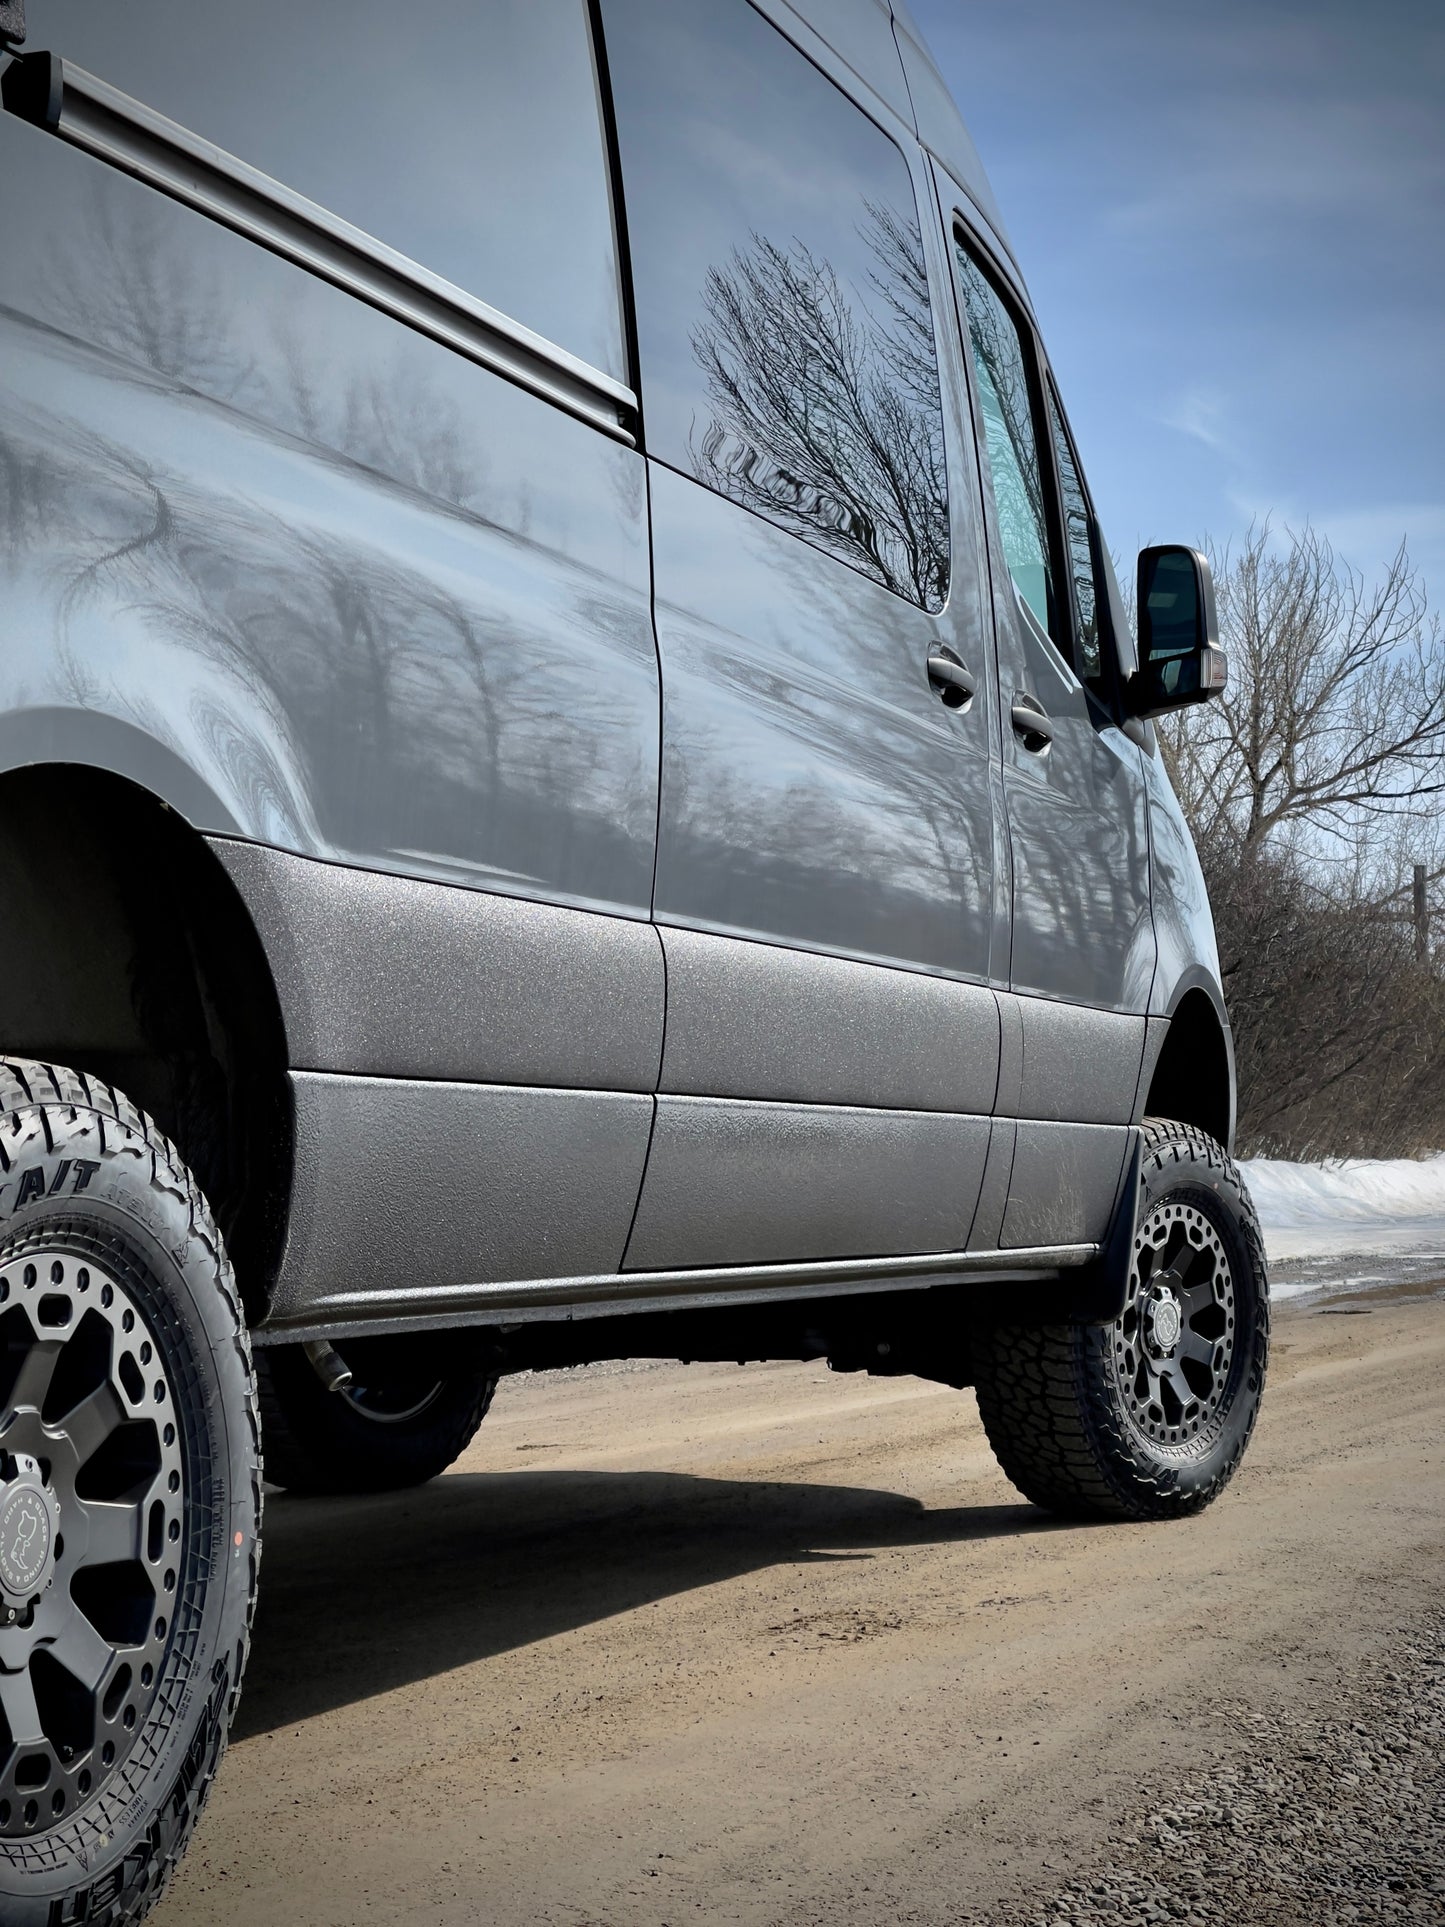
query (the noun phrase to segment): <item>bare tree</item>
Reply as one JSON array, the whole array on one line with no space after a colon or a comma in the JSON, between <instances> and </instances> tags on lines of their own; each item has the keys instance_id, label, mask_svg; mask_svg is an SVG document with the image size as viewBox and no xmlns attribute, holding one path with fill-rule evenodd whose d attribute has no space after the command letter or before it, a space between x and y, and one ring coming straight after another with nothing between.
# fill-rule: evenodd
<instances>
[{"instance_id":1,"label":"bare tree","mask_svg":"<svg viewBox=\"0 0 1445 1927\"><path fill-rule=\"evenodd\" d=\"M1375 586L1337 561L1328 543L1306 528L1277 547L1266 524L1251 529L1239 551L1215 556L1221 632L1230 656L1230 685L1222 700L1167 720L1159 730L1180 799L1195 831L1210 890L1235 1037L1242 1149L1295 1157L1417 1153L1445 1146L1445 947L1432 942L1413 881L1418 866L1429 886L1445 874L1441 796L1445 791L1445 645L1402 547Z\"/></svg>"},{"instance_id":2,"label":"bare tree","mask_svg":"<svg viewBox=\"0 0 1445 1927\"><path fill-rule=\"evenodd\" d=\"M1329 543L1309 528L1292 534L1281 551L1264 523L1251 528L1238 552L1214 556L1221 634L1230 658L1230 683L1222 698L1165 722L1160 732L1180 799L1198 833L1228 836L1242 856L1289 838L1323 853L1387 818L1431 817L1445 788L1445 643L1402 546L1375 585L1337 561Z\"/></svg>"}]
</instances>

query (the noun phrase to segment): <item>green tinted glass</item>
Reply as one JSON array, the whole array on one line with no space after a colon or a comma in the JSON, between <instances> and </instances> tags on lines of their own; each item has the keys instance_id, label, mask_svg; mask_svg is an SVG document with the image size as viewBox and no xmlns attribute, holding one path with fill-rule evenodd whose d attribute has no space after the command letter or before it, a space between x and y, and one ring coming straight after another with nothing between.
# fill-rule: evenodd
<instances>
[{"instance_id":1,"label":"green tinted glass","mask_svg":"<svg viewBox=\"0 0 1445 1927\"><path fill-rule=\"evenodd\" d=\"M956 249L984 424L986 450L1005 558L1017 591L1046 633L1051 633L1054 592L1050 562L1042 475L1024 351L1016 326L992 286L963 247Z\"/></svg>"}]
</instances>

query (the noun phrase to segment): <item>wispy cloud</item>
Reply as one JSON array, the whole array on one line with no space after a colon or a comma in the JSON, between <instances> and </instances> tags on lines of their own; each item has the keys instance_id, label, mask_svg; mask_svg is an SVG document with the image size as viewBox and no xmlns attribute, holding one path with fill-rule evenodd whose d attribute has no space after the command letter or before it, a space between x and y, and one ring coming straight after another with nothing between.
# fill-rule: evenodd
<instances>
[{"instance_id":1,"label":"wispy cloud","mask_svg":"<svg viewBox=\"0 0 1445 1927\"><path fill-rule=\"evenodd\" d=\"M1236 451L1233 440L1227 429L1225 403L1219 395L1200 388L1190 388L1180 393L1170 408L1158 417L1161 425L1190 437L1211 450L1224 455L1234 455Z\"/></svg>"}]
</instances>

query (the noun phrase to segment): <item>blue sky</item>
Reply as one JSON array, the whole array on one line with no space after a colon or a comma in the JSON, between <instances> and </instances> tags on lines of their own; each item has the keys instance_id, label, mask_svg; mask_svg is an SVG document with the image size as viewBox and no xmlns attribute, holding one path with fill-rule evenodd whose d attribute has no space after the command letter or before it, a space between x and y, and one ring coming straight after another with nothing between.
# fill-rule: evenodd
<instances>
[{"instance_id":1,"label":"blue sky","mask_svg":"<svg viewBox=\"0 0 1445 1927\"><path fill-rule=\"evenodd\" d=\"M986 163L1030 287L1110 545L1128 556L1142 540L1228 540L1257 516L1315 524L1349 562L1373 574L1405 535L1436 609L1445 605L1445 5L1435 0L1216 0L1209 7L1166 0L910 0Z\"/></svg>"}]
</instances>

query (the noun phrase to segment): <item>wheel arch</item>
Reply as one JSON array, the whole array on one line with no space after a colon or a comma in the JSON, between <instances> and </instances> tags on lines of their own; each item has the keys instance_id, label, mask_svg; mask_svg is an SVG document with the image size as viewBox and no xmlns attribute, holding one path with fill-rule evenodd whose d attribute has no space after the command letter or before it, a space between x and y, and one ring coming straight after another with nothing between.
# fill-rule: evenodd
<instances>
[{"instance_id":1,"label":"wheel arch","mask_svg":"<svg viewBox=\"0 0 1445 1927\"><path fill-rule=\"evenodd\" d=\"M0 771L0 935L3 939L5 995L0 1017L0 1045L7 1053L70 1065L113 1082L153 1117L177 1145L207 1194L236 1264L248 1320L262 1317L283 1242L291 1182L292 1132L284 1025L268 958L240 895L194 821L167 797L113 769L48 760Z\"/></svg>"},{"instance_id":2,"label":"wheel arch","mask_svg":"<svg viewBox=\"0 0 1445 1927\"><path fill-rule=\"evenodd\" d=\"M1200 973L1192 973L1177 986L1151 1064L1146 1063L1145 1098L1141 1113L1199 1126L1232 1152L1235 1126L1235 1078L1232 1040L1222 1001L1215 986Z\"/></svg>"}]
</instances>

